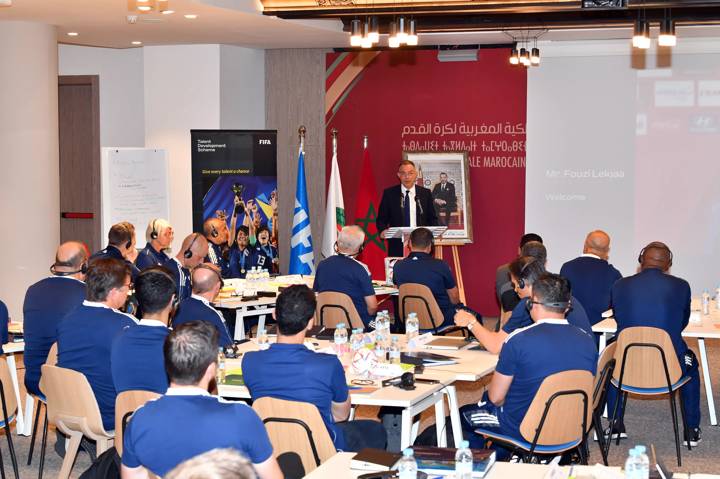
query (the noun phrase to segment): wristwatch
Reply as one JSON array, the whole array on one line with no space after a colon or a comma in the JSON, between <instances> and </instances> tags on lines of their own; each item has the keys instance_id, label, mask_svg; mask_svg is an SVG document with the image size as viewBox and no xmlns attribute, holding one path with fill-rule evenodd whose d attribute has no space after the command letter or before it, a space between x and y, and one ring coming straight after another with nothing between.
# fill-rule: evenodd
<instances>
[{"instance_id":1,"label":"wristwatch","mask_svg":"<svg viewBox=\"0 0 720 479\"><path fill-rule=\"evenodd\" d=\"M466 326L469 331L473 331L472 330L474 326L477 322L476 320L473 320Z\"/></svg>"}]
</instances>

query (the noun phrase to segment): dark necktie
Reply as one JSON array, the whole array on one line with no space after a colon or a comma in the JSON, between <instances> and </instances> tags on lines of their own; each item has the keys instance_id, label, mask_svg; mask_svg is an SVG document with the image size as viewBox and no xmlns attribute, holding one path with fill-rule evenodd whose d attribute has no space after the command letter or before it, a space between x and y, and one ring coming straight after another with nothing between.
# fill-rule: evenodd
<instances>
[{"instance_id":1,"label":"dark necktie","mask_svg":"<svg viewBox=\"0 0 720 479\"><path fill-rule=\"evenodd\" d=\"M405 226L411 226L410 217L410 201L409 190L406 190L405 194L404 203L404 218Z\"/></svg>"}]
</instances>

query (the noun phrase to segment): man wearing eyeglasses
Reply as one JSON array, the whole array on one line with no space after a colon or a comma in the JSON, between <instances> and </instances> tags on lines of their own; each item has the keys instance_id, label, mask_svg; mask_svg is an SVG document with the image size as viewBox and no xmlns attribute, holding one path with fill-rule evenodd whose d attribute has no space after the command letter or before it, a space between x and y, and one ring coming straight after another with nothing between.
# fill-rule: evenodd
<instances>
[{"instance_id":1,"label":"man wearing eyeglasses","mask_svg":"<svg viewBox=\"0 0 720 479\"><path fill-rule=\"evenodd\" d=\"M521 440L520 425L542 383L547 377L560 372L572 370L587 370L594 375L596 369L597 353L592 337L567 321L565 317L572 305L569 282L557 274L545 273L533 283L532 294L525 305L532 319L532 325L516 330L505 339L492 380L481 402L461 408L464 429L471 442L471 447L484 447L483 439L473 431L482 429ZM509 451L498 449L498 459L507 458Z\"/></svg>"},{"instance_id":2,"label":"man wearing eyeglasses","mask_svg":"<svg viewBox=\"0 0 720 479\"><path fill-rule=\"evenodd\" d=\"M182 300L178 306L178 311L172 322L174 327L187 322L198 320L206 321L213 325L218 331L219 337L219 346L226 347L232 345L232 339L221 313L214 308L211 304L217 297L223 285L220 268L209 263L201 263L192 270L192 296Z\"/></svg>"},{"instance_id":3,"label":"man wearing eyeglasses","mask_svg":"<svg viewBox=\"0 0 720 479\"><path fill-rule=\"evenodd\" d=\"M86 300L61 320L57 327L58 366L74 370L84 374L89 382L99 406L105 430L114 430L115 401L117 394L113 381L111 369L111 348L114 338L126 328L133 327L138 323L136 318L119 310L125 303L132 287L129 266L122 260L108 258L97 260L91 263L86 276Z\"/></svg>"}]
</instances>

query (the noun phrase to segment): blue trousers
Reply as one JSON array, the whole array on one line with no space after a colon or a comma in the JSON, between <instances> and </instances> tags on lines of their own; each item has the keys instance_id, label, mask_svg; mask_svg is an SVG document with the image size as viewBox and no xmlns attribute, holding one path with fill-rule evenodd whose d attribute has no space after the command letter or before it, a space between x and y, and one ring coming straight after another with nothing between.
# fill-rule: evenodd
<instances>
[{"instance_id":1,"label":"blue trousers","mask_svg":"<svg viewBox=\"0 0 720 479\"><path fill-rule=\"evenodd\" d=\"M486 430L499 434L508 435L507 431L503 431L497 420L499 408L490 402L487 397L487 392L483 396L484 405L480 406L477 404L470 404L463 406L459 409L464 438L468 440L470 448L475 449L484 449L488 447L485 437L476 433L475 430L480 428ZM496 460L501 461L508 461L513 452L493 443L489 447L496 451Z\"/></svg>"},{"instance_id":2,"label":"blue trousers","mask_svg":"<svg viewBox=\"0 0 720 479\"><path fill-rule=\"evenodd\" d=\"M689 429L700 427L699 426L701 418L700 407L700 383L698 366L698 362L693 351L689 349L678 358L684 375L690 377L690 381L683 386L680 390L681 400L684 406L686 421ZM623 420L624 414L622 401L618 389L611 384L608 389L607 398L608 415L611 419L613 414L616 401L618 403L618 407L616 415L616 427L624 428L624 424ZM615 367L619 368L620 364Z\"/></svg>"}]
</instances>

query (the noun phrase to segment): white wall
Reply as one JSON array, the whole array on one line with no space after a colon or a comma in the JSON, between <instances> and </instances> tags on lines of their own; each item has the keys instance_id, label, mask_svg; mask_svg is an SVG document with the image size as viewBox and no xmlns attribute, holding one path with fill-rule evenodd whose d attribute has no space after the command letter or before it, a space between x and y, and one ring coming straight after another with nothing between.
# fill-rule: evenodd
<instances>
[{"instance_id":1,"label":"white wall","mask_svg":"<svg viewBox=\"0 0 720 479\"><path fill-rule=\"evenodd\" d=\"M123 49L98 48L69 45L58 45L59 75L99 75L100 95L100 137L102 147L142 147L145 143L143 74L143 53L141 48Z\"/></svg>"},{"instance_id":2,"label":"white wall","mask_svg":"<svg viewBox=\"0 0 720 479\"><path fill-rule=\"evenodd\" d=\"M528 72L526 202L526 231L541 233L548 247L550 270L558 271L562 263L580 254L586 233L597 228L605 229L612 237L610 260L625 276L636 273L638 252L648 241L665 241L675 254L672 273L690 280L694 295L718 285L715 265L720 254L720 192L716 180L720 175L717 152L720 147L720 42L715 39L680 39L673 51L641 53L633 50L627 41L542 44L542 64Z\"/></svg>"},{"instance_id":3,"label":"white wall","mask_svg":"<svg viewBox=\"0 0 720 479\"><path fill-rule=\"evenodd\" d=\"M221 44L220 49L221 66L220 75L220 108L221 112L220 125L222 129L265 129L265 51Z\"/></svg>"}]
</instances>

